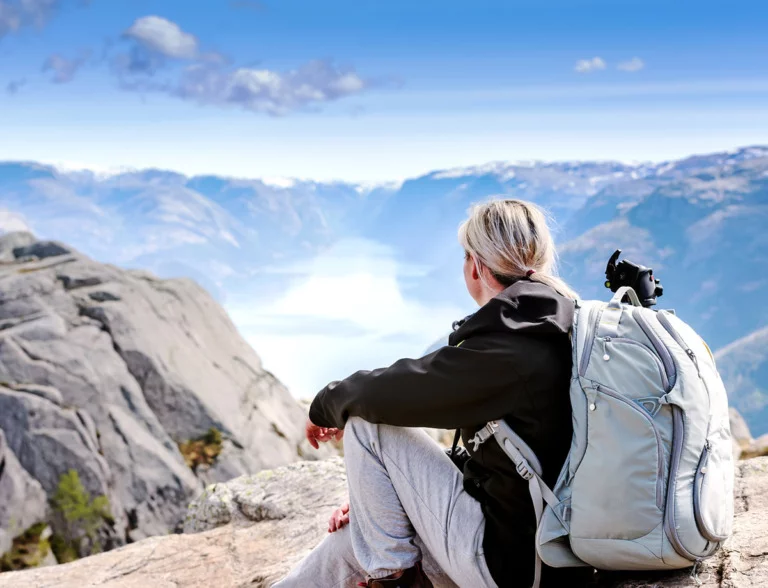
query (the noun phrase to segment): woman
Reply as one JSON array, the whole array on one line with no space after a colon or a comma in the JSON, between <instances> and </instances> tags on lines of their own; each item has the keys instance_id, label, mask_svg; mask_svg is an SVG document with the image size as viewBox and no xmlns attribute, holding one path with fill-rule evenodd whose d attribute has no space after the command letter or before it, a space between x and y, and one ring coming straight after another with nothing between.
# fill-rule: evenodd
<instances>
[{"instance_id":1,"label":"woman","mask_svg":"<svg viewBox=\"0 0 768 588\"><path fill-rule=\"evenodd\" d=\"M447 346L420 359L402 359L386 369L360 372L326 387L314 398L305 432L312 445L343 436L350 502L334 512L329 523L330 535L277 586L310 586L431 587L421 562L437 567L461 588L530 586L533 580L535 517L526 482L516 472L512 462L494 441L469 450L470 457L459 469L426 433L414 427L459 428L465 445L487 421L504 418L540 458L546 483L553 486L569 450L572 432L569 390L571 351L569 337L575 293L555 275L555 247L543 213L532 204L516 200L497 200L475 206L459 230L459 240L465 251L464 276L468 292L481 308L473 315L456 324ZM557 570L544 568L544 586L574 585L572 574L566 583Z\"/></svg>"}]
</instances>

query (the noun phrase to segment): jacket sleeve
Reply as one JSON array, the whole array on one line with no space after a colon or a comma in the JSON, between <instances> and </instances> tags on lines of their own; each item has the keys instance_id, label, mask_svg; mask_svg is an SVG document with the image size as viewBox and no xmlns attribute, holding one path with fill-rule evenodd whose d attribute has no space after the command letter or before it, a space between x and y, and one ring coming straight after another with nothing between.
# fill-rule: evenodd
<instances>
[{"instance_id":1,"label":"jacket sleeve","mask_svg":"<svg viewBox=\"0 0 768 588\"><path fill-rule=\"evenodd\" d=\"M516 358L509 350L478 338L474 341L471 337L458 347L444 347L433 353L419 359L401 359L388 368L357 372L344 380L332 383L318 393L310 407L310 420L318 426L343 428L349 416L358 416L369 422L401 426L420 426L440 428L455 428L479 425L514 411L515 399L525 402L524 382L515 366Z\"/></svg>"}]
</instances>

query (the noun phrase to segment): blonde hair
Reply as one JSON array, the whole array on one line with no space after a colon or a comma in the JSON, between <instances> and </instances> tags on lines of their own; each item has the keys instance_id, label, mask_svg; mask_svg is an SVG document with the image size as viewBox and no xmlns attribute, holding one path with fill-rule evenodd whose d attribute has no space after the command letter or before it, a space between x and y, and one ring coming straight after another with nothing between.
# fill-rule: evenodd
<instances>
[{"instance_id":1,"label":"blonde hair","mask_svg":"<svg viewBox=\"0 0 768 588\"><path fill-rule=\"evenodd\" d=\"M472 255L477 262L488 268L495 278L502 284L509 283L514 279L528 276L530 280L547 284L564 296L575 300L579 296L557 274L555 245L548 226L546 214L535 204L516 199L495 199L472 207L469 211L469 218L461 224L458 234L459 241L466 253Z\"/></svg>"}]
</instances>

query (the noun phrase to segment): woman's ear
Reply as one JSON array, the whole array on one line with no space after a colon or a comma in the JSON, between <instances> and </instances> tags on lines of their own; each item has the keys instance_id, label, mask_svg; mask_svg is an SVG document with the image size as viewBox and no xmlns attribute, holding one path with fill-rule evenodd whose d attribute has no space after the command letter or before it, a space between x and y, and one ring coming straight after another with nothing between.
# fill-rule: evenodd
<instances>
[{"instance_id":1,"label":"woman's ear","mask_svg":"<svg viewBox=\"0 0 768 588\"><path fill-rule=\"evenodd\" d=\"M477 259L473 257L472 276L473 280L477 280L481 279L482 271L482 265Z\"/></svg>"}]
</instances>

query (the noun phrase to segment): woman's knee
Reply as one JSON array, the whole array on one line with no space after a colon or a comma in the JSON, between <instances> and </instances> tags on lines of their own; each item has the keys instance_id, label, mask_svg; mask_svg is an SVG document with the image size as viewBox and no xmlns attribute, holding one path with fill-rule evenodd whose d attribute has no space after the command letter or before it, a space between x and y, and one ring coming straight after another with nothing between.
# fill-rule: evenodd
<instances>
[{"instance_id":1,"label":"woman's knee","mask_svg":"<svg viewBox=\"0 0 768 588\"><path fill-rule=\"evenodd\" d=\"M380 437L380 425L369 422L359 417L350 417L345 424L344 444L345 448L345 455L347 455L347 449L351 449L352 444L374 450Z\"/></svg>"},{"instance_id":2,"label":"woman's knee","mask_svg":"<svg viewBox=\"0 0 768 588\"><path fill-rule=\"evenodd\" d=\"M345 426L345 430L350 427L355 428L375 426L360 417L356 416L350 416L346 422Z\"/></svg>"},{"instance_id":3,"label":"woman's knee","mask_svg":"<svg viewBox=\"0 0 768 588\"><path fill-rule=\"evenodd\" d=\"M380 430L380 425L366 421L360 417L354 416L348 419L345 426L345 438L350 431L357 437L365 437L374 438L378 437Z\"/></svg>"}]
</instances>

